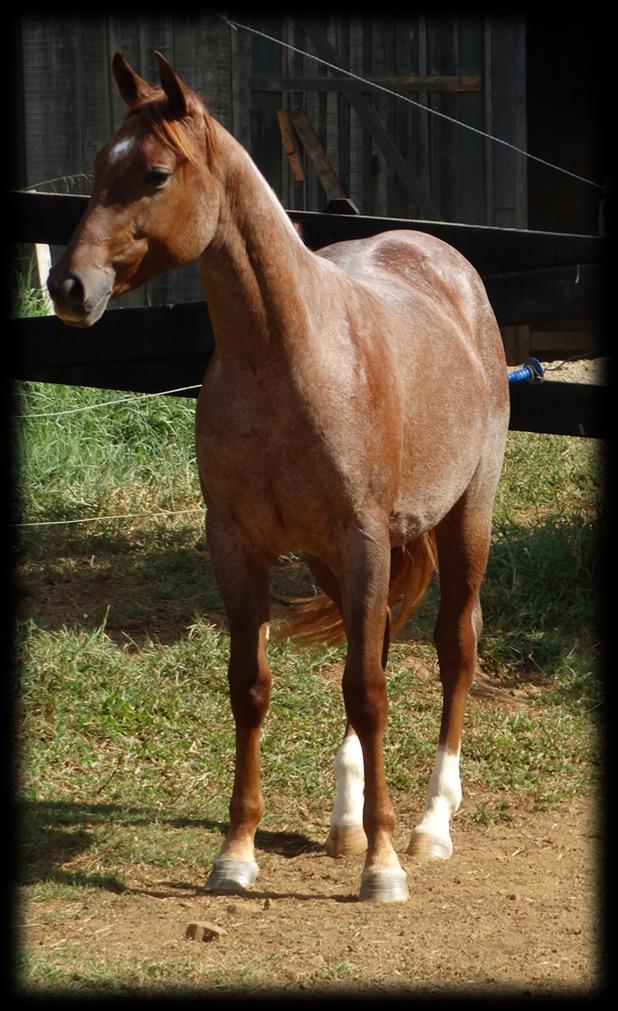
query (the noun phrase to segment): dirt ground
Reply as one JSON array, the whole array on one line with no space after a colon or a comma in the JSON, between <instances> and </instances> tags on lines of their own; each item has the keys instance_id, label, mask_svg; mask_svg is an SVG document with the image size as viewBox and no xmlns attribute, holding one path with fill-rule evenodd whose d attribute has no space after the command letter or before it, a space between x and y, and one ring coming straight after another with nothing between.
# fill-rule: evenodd
<instances>
[{"instance_id":1,"label":"dirt ground","mask_svg":"<svg viewBox=\"0 0 618 1011\"><path fill-rule=\"evenodd\" d=\"M601 985L600 945L602 928L598 901L599 829L595 807L589 799L578 798L547 812L519 812L508 821L483 826L457 817L453 824L454 854L449 862L420 863L402 853L402 865L407 869L411 897L407 903L380 905L355 901L363 857L332 860L316 844L292 855L280 847L257 850L261 871L253 890L243 896L205 895L195 883L144 876L121 895L86 893L77 903L45 902L45 922L38 922L34 906L27 915L26 935L31 949L49 957L63 949L63 962L71 949L77 967L90 959L151 960L202 970L200 978L229 979L231 990L342 991L397 993L550 994L590 995ZM195 921L212 923L226 932L209 941L186 938L187 925ZM415 814L398 809L397 849L404 849Z\"/></svg>"},{"instance_id":2,"label":"dirt ground","mask_svg":"<svg viewBox=\"0 0 618 1011\"><path fill-rule=\"evenodd\" d=\"M592 383L609 384L611 380L610 359L606 356L600 356L595 358L585 359L546 361L541 361L544 371L544 381L558 381L580 383Z\"/></svg>"},{"instance_id":3,"label":"dirt ground","mask_svg":"<svg viewBox=\"0 0 618 1011\"><path fill-rule=\"evenodd\" d=\"M163 993L177 990L168 980L186 979L189 992L227 991L238 996L247 993L327 994L496 996L591 996L605 987L603 909L600 901L603 846L603 817L594 797L577 796L550 810L535 810L525 797L509 797L508 813L498 822L475 821L473 813L484 807L486 788L465 784L463 806L452 822L453 856L446 862L421 862L405 853L410 831L421 812L400 793L393 796L397 819L394 843L408 876L410 901L387 905L357 902L363 856L332 860L321 847L328 830L328 810L318 822L307 813L301 832L258 832L256 854L261 871L254 887L243 895L210 895L202 890L209 866L198 876L180 860L170 873L148 864L135 864L124 871L122 892L94 888L73 898L31 903L24 888L22 942L34 956L75 972L75 980L88 979L88 965L106 961L108 978L132 976L128 986L144 991L157 984L144 982L147 965L161 967ZM500 708L510 714L535 708L535 685L501 686L479 671L471 690L475 704ZM186 937L191 923L208 923L223 932L207 941ZM220 844L224 827L204 829L204 840ZM427 666L427 680L436 677Z\"/></svg>"}]
</instances>

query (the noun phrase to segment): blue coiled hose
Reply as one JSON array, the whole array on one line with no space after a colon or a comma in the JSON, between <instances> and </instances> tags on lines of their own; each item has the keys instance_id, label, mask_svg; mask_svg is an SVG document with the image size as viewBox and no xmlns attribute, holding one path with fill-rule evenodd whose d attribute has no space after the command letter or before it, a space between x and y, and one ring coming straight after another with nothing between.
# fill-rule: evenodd
<instances>
[{"instance_id":1,"label":"blue coiled hose","mask_svg":"<svg viewBox=\"0 0 618 1011\"><path fill-rule=\"evenodd\" d=\"M538 359L534 357L530 357L526 359L521 367L508 373L508 380L509 384L519 382L526 380L533 383L537 383L542 381L544 373L543 367Z\"/></svg>"}]
</instances>

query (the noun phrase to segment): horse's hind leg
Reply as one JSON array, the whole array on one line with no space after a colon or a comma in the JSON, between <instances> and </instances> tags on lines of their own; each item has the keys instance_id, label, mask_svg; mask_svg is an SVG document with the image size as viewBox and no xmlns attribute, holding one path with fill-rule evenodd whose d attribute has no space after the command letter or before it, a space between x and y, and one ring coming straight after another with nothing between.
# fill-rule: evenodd
<instances>
[{"instance_id":1,"label":"horse's hind leg","mask_svg":"<svg viewBox=\"0 0 618 1011\"><path fill-rule=\"evenodd\" d=\"M484 496L484 506L470 489L436 528L441 598L439 612L434 634L443 691L442 717L437 754L427 793L426 806L422 819L412 832L408 852L422 858L448 859L453 851L449 830L450 817L459 809L462 796L459 769L459 759L465 704L477 664L477 644L482 626L479 592L484 576L489 552L491 521L491 504Z\"/></svg>"},{"instance_id":2,"label":"horse's hind leg","mask_svg":"<svg viewBox=\"0 0 618 1011\"><path fill-rule=\"evenodd\" d=\"M364 782L364 770L362 749L358 737L348 720L346 727L344 739L335 756L334 767L336 786L336 793L332 811L329 832L324 844L326 852L333 857L349 856L365 852L367 848L367 839L363 824Z\"/></svg>"},{"instance_id":3,"label":"horse's hind leg","mask_svg":"<svg viewBox=\"0 0 618 1011\"><path fill-rule=\"evenodd\" d=\"M230 806L229 831L206 883L206 891L231 892L242 890L254 883L258 870L254 855L254 835L264 809L259 770L260 730L269 702L271 678L266 656L269 612L268 568L249 554L231 524L217 520L213 509L209 511L207 530L210 554L228 617L230 636L230 657L228 674L231 704L236 728L236 753L234 783Z\"/></svg>"},{"instance_id":4,"label":"horse's hind leg","mask_svg":"<svg viewBox=\"0 0 618 1011\"><path fill-rule=\"evenodd\" d=\"M363 826L364 772L362 750L356 734L348 719L343 741L336 753L334 764L336 792L328 835L324 844L326 852L333 857L347 856L365 852L368 843ZM341 612L342 604L339 582L333 571L320 559L305 553L304 557L320 589L329 596Z\"/></svg>"},{"instance_id":5,"label":"horse's hind leg","mask_svg":"<svg viewBox=\"0 0 618 1011\"><path fill-rule=\"evenodd\" d=\"M334 761L336 792L331 817L329 832L324 844L327 853L333 857L340 857L354 855L365 852L367 848L367 839L363 824L364 770L362 749L358 737L348 719L343 741L336 753ZM390 633L390 609L388 610L382 653L382 667L386 667Z\"/></svg>"},{"instance_id":6,"label":"horse's hind leg","mask_svg":"<svg viewBox=\"0 0 618 1011\"><path fill-rule=\"evenodd\" d=\"M367 853L361 883L360 898L364 900L385 901L400 901L408 898L406 877L392 845L392 836L395 821L386 783L383 754L383 735L387 713L386 681L382 662L385 630L387 620L390 567L390 547L387 524L381 516L363 516L343 546L340 578L342 609L348 641L348 651L343 678L343 690L347 716L357 735L362 751L365 783L364 790L363 824L367 839Z\"/></svg>"}]
</instances>

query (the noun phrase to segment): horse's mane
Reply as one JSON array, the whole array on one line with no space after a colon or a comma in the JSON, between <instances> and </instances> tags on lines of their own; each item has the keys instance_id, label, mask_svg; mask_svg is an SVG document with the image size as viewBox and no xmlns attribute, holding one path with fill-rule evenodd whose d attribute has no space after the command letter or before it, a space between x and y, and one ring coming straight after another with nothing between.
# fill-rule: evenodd
<instances>
[{"instance_id":1,"label":"horse's mane","mask_svg":"<svg viewBox=\"0 0 618 1011\"><path fill-rule=\"evenodd\" d=\"M139 114L144 118L149 128L161 142L172 148L180 157L194 165L198 164L199 152L195 144L195 138L186 121L175 113L167 97L148 97L132 106L126 117ZM197 97L191 96L192 109L203 114L206 139L206 153L208 164L212 167L217 160L218 148L212 119L203 104Z\"/></svg>"}]
</instances>

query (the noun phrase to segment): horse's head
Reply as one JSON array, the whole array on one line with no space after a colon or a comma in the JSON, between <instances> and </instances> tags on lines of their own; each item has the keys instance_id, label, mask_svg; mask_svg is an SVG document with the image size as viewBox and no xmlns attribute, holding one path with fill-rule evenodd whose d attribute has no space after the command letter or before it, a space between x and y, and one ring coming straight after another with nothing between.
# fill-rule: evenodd
<instances>
[{"instance_id":1,"label":"horse's head","mask_svg":"<svg viewBox=\"0 0 618 1011\"><path fill-rule=\"evenodd\" d=\"M118 52L113 60L113 71L120 93L129 107L123 126L96 157L93 194L84 215L62 257L51 271L47 283L57 315L67 324L88 327L99 319L111 298L139 286L164 271L195 260L212 240L218 220L221 186L217 173L213 122L198 97L187 88L160 53L155 54L159 63L161 88L154 88L138 76Z\"/></svg>"}]
</instances>

